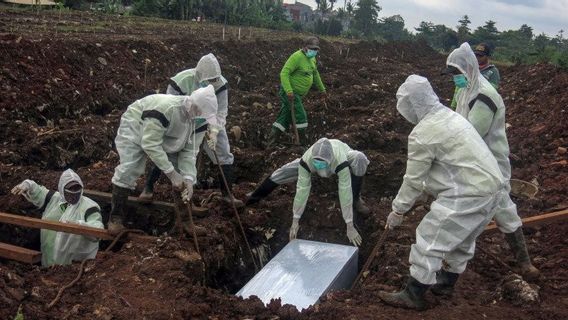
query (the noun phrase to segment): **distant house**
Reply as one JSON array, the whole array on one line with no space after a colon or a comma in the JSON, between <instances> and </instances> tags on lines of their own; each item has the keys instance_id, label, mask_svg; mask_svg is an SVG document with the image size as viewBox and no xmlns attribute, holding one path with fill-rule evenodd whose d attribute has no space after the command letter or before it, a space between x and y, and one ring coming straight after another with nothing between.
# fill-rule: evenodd
<instances>
[{"instance_id":1,"label":"distant house","mask_svg":"<svg viewBox=\"0 0 568 320\"><path fill-rule=\"evenodd\" d=\"M313 20L313 12L310 6L300 2L296 1L293 3L284 3L283 6L288 14L290 21L298 22L302 24L310 22Z\"/></svg>"}]
</instances>

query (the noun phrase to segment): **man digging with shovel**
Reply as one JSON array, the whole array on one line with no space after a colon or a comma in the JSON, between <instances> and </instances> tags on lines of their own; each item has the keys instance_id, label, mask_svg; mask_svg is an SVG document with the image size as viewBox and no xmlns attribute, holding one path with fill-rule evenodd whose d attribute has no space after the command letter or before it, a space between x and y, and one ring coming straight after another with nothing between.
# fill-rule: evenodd
<instances>
[{"instance_id":1,"label":"man digging with shovel","mask_svg":"<svg viewBox=\"0 0 568 320\"><path fill-rule=\"evenodd\" d=\"M460 274L464 272L468 262L474 256L475 241L493 217L500 200L507 194L506 182L492 153L471 124L461 116L442 105L427 79L416 75L410 75L397 92L397 109L401 115L415 126L408 138L408 160L403 182L392 204L392 210L387 219L387 228L394 228L402 223L404 216L424 191L436 197L429 210L416 229L416 242L411 247L409 260L410 264L410 275L405 288L401 292L391 293L380 291L378 296L386 303L393 306L421 310L426 308L425 294L429 288L436 295L451 295ZM442 261L447 262L442 269Z\"/></svg>"}]
</instances>

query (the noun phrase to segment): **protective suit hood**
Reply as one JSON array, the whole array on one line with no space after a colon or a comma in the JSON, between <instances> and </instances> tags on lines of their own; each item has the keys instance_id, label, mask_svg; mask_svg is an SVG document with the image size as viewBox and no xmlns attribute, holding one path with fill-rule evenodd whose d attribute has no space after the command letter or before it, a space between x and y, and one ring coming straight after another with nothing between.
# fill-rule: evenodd
<instances>
[{"instance_id":1,"label":"protective suit hood","mask_svg":"<svg viewBox=\"0 0 568 320\"><path fill-rule=\"evenodd\" d=\"M218 61L216 57L211 53L209 53L201 58L198 62L195 69L196 75L198 82L202 81L207 80L218 78L221 76L221 69Z\"/></svg>"},{"instance_id":2,"label":"protective suit hood","mask_svg":"<svg viewBox=\"0 0 568 320\"><path fill-rule=\"evenodd\" d=\"M427 79L417 75L410 75L397 91L396 95L397 99L397 109L400 114L411 123L416 124L422 120L427 114L435 110L438 110L445 107L439 102L438 96L435 93Z\"/></svg>"},{"instance_id":3,"label":"protective suit hood","mask_svg":"<svg viewBox=\"0 0 568 320\"><path fill-rule=\"evenodd\" d=\"M65 186L71 182L76 182L83 188L84 186L82 181L80 177L71 169L67 169L67 170L63 172L60 178L58 185L58 190L61 197L67 202L69 201L65 198L65 194L64 190ZM82 194L83 190L82 192L81 190L81 196Z\"/></svg>"},{"instance_id":4,"label":"protective suit hood","mask_svg":"<svg viewBox=\"0 0 568 320\"><path fill-rule=\"evenodd\" d=\"M328 165L330 165L333 159L333 150L331 142L326 138L321 138L314 144L312 150L312 154L313 158L318 158L327 162Z\"/></svg>"},{"instance_id":5,"label":"protective suit hood","mask_svg":"<svg viewBox=\"0 0 568 320\"><path fill-rule=\"evenodd\" d=\"M198 89L194 91L191 95L184 100L184 108L187 113L192 120L197 117L201 118L205 118L208 123L212 125L217 125L217 120L216 116L218 107L217 98L215 94L215 88L211 85L206 86L208 87Z\"/></svg>"},{"instance_id":6,"label":"protective suit hood","mask_svg":"<svg viewBox=\"0 0 568 320\"><path fill-rule=\"evenodd\" d=\"M447 59L446 65L455 67L464 74L468 81L467 87L460 90L458 90L457 99L457 105L456 112L467 118L469 111L469 102L476 98L479 95L481 86L489 84L489 83L481 74L479 70L479 65L474 53L470 46L466 41L459 47L451 52Z\"/></svg>"}]
</instances>

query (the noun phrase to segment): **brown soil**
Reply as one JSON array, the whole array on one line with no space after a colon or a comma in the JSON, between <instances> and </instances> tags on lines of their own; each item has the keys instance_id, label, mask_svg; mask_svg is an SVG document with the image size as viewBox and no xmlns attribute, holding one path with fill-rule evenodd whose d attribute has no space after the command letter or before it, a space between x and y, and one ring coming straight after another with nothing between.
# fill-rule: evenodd
<instances>
[{"instance_id":1,"label":"brown soil","mask_svg":"<svg viewBox=\"0 0 568 320\"><path fill-rule=\"evenodd\" d=\"M283 33L261 34L252 29L244 41L235 41L234 29L226 41L219 41L220 26L75 13L65 14L0 11L0 132L4 140L0 148L0 203L1 211L39 216L25 200L9 195L10 188L28 177L53 189L63 168L75 168L90 189L110 192L110 178L119 159L112 146L120 115L131 102L152 92L164 91L168 77L185 68L194 66L200 56L214 51L231 86L228 128L239 126L244 134L238 142L231 136L237 176L235 196L242 199L271 171L302 154L302 149L285 146L266 151L260 147L278 110L278 73L286 58L301 45L301 40ZM340 319L478 319L482 318L567 319L568 313L566 223L526 228L527 242L535 264L544 273L540 285L540 303L521 306L497 293L508 270L483 253L478 253L460 280L456 293L449 301L427 296L433 308L421 313L391 308L379 302L377 291L399 289L408 271L408 255L416 226L427 209L418 208L403 227L389 235L387 243L360 289L330 293L318 305L301 312L275 301L266 307L257 299L241 299L232 295L254 275L254 268L231 210L214 199L209 205L213 214L196 221L205 231L198 238L205 265L195 255L191 240L162 236L153 241L125 243L89 263L80 283L65 292L60 302L50 311L46 307L61 287L77 276L78 264L47 269L6 261L0 262L0 319L10 319L21 304L27 319ZM365 152L371 161L364 192L373 213L363 219L360 265L363 265L383 229L385 219L405 169L406 137L412 127L395 111L395 91L411 72L427 76L445 102L452 94L452 82L438 74L446 59L421 43L354 43L322 42L320 72L331 98L325 106L315 91L306 98L312 142L322 136L340 138L354 148ZM568 169L566 115L568 74L548 65L502 69L502 92L507 106L513 177L538 182L541 190L534 199L514 198L523 217L567 207ZM279 187L267 200L240 213L251 247L264 248L270 257L286 245L294 187ZM317 179L299 233L300 238L348 244L337 202L336 185ZM38 231L0 225L0 241L38 248ZM513 266L513 260L501 234L483 235L477 244ZM167 181L159 181L157 199L172 201ZM216 177L216 169L206 162L203 178ZM196 190L197 201L207 198L215 189Z\"/></svg>"}]
</instances>

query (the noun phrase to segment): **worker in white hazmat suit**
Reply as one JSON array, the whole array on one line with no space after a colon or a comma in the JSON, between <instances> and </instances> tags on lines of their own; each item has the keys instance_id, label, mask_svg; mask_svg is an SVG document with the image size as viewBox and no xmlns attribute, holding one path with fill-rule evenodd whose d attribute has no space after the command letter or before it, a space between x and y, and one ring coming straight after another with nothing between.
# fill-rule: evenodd
<instances>
[{"instance_id":1,"label":"worker in white hazmat suit","mask_svg":"<svg viewBox=\"0 0 568 320\"><path fill-rule=\"evenodd\" d=\"M467 263L474 255L475 241L493 217L499 198L506 192L505 179L499 169L497 162L486 145L469 122L459 115L442 105L426 78L411 74L397 91L397 111L415 126L408 138L408 155L407 166L402 185L392 204L392 210L387 219L387 227L391 229L401 224L405 215L424 191L436 198L431 207L416 229L416 243L412 245L409 259L410 265L410 276L405 289L396 293L379 292L379 297L388 304L396 306L422 310L427 306L423 297L430 286L435 294L445 294L452 291L459 275L465 270ZM447 262L447 268L442 269L442 260Z\"/></svg>"},{"instance_id":2,"label":"worker in white hazmat suit","mask_svg":"<svg viewBox=\"0 0 568 320\"><path fill-rule=\"evenodd\" d=\"M188 202L193 194L193 186L196 181L196 160L199 147L196 137L199 133L199 123L205 122L213 125L217 125L217 103L213 86L208 86L195 91L189 96L179 96L160 94L154 94L138 100L131 104L122 116L115 142L120 159L120 164L116 167L112 180L113 188L109 229L113 233L118 232L124 228L123 221L125 214L124 208L130 191L135 189L137 179L144 173L147 156L169 178L174 188L181 191L183 201Z\"/></svg>"},{"instance_id":3,"label":"worker in white hazmat suit","mask_svg":"<svg viewBox=\"0 0 568 320\"><path fill-rule=\"evenodd\" d=\"M200 133L196 135L196 143L200 145L207 131L207 142L204 146L204 151L213 163L217 164L213 150L215 151L219 159L219 163L226 178L228 186L225 186L220 173L218 179L223 198L227 202L233 201L237 207L243 207L243 202L230 196L227 190L231 191L234 180L233 167L234 157L230 150L229 141L225 127L228 113L228 90L229 88L227 80L222 76L219 62L213 54L209 53L201 58L198 62L195 68L182 71L171 78L166 93L174 95L189 95L196 90L209 84L213 85L218 105L217 115L217 125L209 125L206 123L199 124L197 130ZM144 200L151 200L153 197L154 186L160 176L161 172L159 168L154 166L147 177L144 190L139 197Z\"/></svg>"},{"instance_id":4,"label":"worker in white hazmat suit","mask_svg":"<svg viewBox=\"0 0 568 320\"><path fill-rule=\"evenodd\" d=\"M58 186L58 192L51 191L31 180L26 180L14 187L11 192L17 195L22 195L29 201L42 210L42 219L52 221L77 224L94 228L104 228L99 205L87 197L83 196L83 183L78 175L73 170L68 169L61 175ZM77 235L68 233L42 229L41 236L42 265L45 266L69 264L73 261L79 261L95 258L99 247L98 239L87 236Z\"/></svg>"},{"instance_id":5,"label":"worker in white hazmat suit","mask_svg":"<svg viewBox=\"0 0 568 320\"><path fill-rule=\"evenodd\" d=\"M366 206L360 196L363 180L369 161L363 153L352 149L346 144L339 140L333 139L321 138L304 153L302 157L294 160L278 169L269 177L264 180L261 184L249 197L246 204L251 205L266 197L279 185L297 181L296 192L293 207L293 220L290 232L290 239L295 239L299 228L299 221L305 209L311 189L311 178L312 174L327 178L334 175L338 176L339 199L343 218L346 223L348 239L356 246L360 245L362 240L354 225L354 210L363 214L369 214L370 210Z\"/></svg>"},{"instance_id":6,"label":"worker in white hazmat suit","mask_svg":"<svg viewBox=\"0 0 568 320\"><path fill-rule=\"evenodd\" d=\"M497 160L502 174L506 178L508 191L510 191L511 166L509 159L509 147L507 138L505 117L506 113L504 102L494 86L480 73L477 60L474 53L468 43L464 43L447 57L447 73L451 73L457 86L461 88L457 94L457 105L456 112L463 116L472 124L483 139ZM506 239L514 254L523 275L528 279L538 278L539 270L532 265L522 230L522 222L517 212L517 208L507 193L500 202L494 218L501 232L505 234Z\"/></svg>"}]
</instances>

